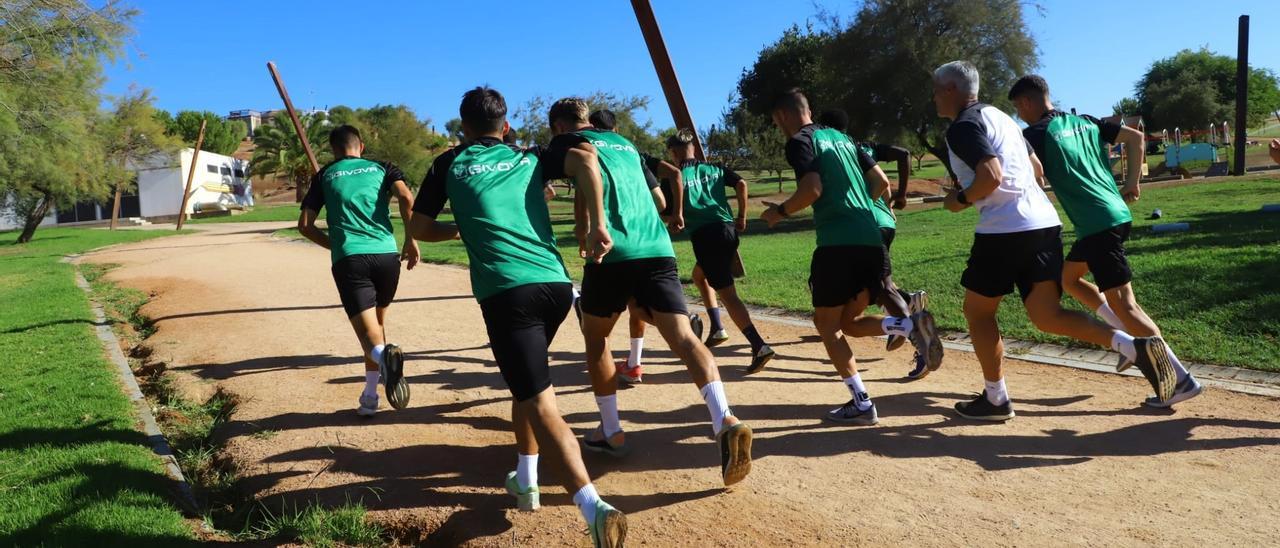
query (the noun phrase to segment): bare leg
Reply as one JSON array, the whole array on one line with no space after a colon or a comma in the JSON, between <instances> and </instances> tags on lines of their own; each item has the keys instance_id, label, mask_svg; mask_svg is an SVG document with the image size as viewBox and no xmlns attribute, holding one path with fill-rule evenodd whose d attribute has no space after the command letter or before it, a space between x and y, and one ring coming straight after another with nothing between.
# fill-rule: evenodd
<instances>
[{"instance_id":1,"label":"bare leg","mask_svg":"<svg viewBox=\"0 0 1280 548\"><path fill-rule=\"evenodd\" d=\"M1066 336L1106 348L1110 347L1115 330L1109 326L1096 320L1090 316L1076 311L1069 311L1062 308L1056 281L1043 281L1034 284L1030 293L1024 302L1029 318L1036 327L1044 332Z\"/></svg>"},{"instance_id":2,"label":"bare leg","mask_svg":"<svg viewBox=\"0 0 1280 548\"><path fill-rule=\"evenodd\" d=\"M642 338L645 336L646 328L645 315L634 304L628 303L629 327L629 334L631 339Z\"/></svg>"},{"instance_id":3,"label":"bare leg","mask_svg":"<svg viewBox=\"0 0 1280 548\"><path fill-rule=\"evenodd\" d=\"M709 284L700 265L695 265L691 278L694 284L698 289L702 298L704 306L708 308L715 308L719 307L716 291Z\"/></svg>"},{"instance_id":4,"label":"bare leg","mask_svg":"<svg viewBox=\"0 0 1280 548\"><path fill-rule=\"evenodd\" d=\"M370 308L348 318L361 345L363 352L366 371L378 371L380 366L372 359L371 354L373 347L385 344L384 328L381 319L385 317L386 308Z\"/></svg>"},{"instance_id":5,"label":"bare leg","mask_svg":"<svg viewBox=\"0 0 1280 548\"><path fill-rule=\"evenodd\" d=\"M579 445L570 429L561 416L557 406L553 388L548 388L532 398L521 402L515 402L513 406L514 418L522 416L529 427L525 434L520 433L520 427L516 425L516 432L518 448L524 454L524 449L520 447L520 437L531 432L536 440L533 444L535 454L539 445L547 448L555 454L555 459L563 468L564 487L570 495L576 493L591 482L582 460Z\"/></svg>"},{"instance_id":6,"label":"bare leg","mask_svg":"<svg viewBox=\"0 0 1280 548\"><path fill-rule=\"evenodd\" d=\"M1003 378L1002 369L1003 345L996 316L1002 297L986 297L967 289L963 308L974 350L982 369L984 380L995 382Z\"/></svg>"},{"instance_id":7,"label":"bare leg","mask_svg":"<svg viewBox=\"0 0 1280 548\"><path fill-rule=\"evenodd\" d=\"M750 314L746 306L739 297L734 286L729 286L719 290L718 293L724 308L736 326L741 330L752 324Z\"/></svg>"},{"instance_id":8,"label":"bare leg","mask_svg":"<svg viewBox=\"0 0 1280 548\"><path fill-rule=\"evenodd\" d=\"M908 305L900 294L896 285L890 276L886 276L881 279L881 286L876 299L876 303L890 316L904 318L910 316Z\"/></svg>"},{"instance_id":9,"label":"bare leg","mask_svg":"<svg viewBox=\"0 0 1280 548\"><path fill-rule=\"evenodd\" d=\"M1103 297L1096 286L1083 278L1089 271L1087 263L1076 261L1065 261L1062 276L1062 284L1064 291L1091 311L1097 310L1104 302Z\"/></svg>"},{"instance_id":10,"label":"bare leg","mask_svg":"<svg viewBox=\"0 0 1280 548\"><path fill-rule=\"evenodd\" d=\"M691 330L688 315L654 312L651 316L660 333L671 349L682 361L686 366L697 387L701 388L709 382L720 380L714 358L708 349L694 335Z\"/></svg>"},{"instance_id":11,"label":"bare leg","mask_svg":"<svg viewBox=\"0 0 1280 548\"><path fill-rule=\"evenodd\" d=\"M852 350L841 330L841 324L844 318L845 306L837 307L819 307L814 310L814 323L822 342L833 365L842 378L847 378L852 376L857 372L856 365Z\"/></svg>"},{"instance_id":12,"label":"bare leg","mask_svg":"<svg viewBox=\"0 0 1280 548\"><path fill-rule=\"evenodd\" d=\"M513 432L515 436L517 451L523 455L534 455L539 453L539 447L530 413L536 412L536 406L523 404L512 400L512 418ZM553 393L553 390L548 389L543 393ZM536 397L527 401L535 401Z\"/></svg>"},{"instance_id":13,"label":"bare leg","mask_svg":"<svg viewBox=\"0 0 1280 548\"><path fill-rule=\"evenodd\" d=\"M1119 318L1125 327L1126 332L1135 337L1146 337L1161 336L1161 330L1137 302L1131 284L1126 283L1122 286L1110 289L1106 293L1106 298L1109 305Z\"/></svg>"},{"instance_id":14,"label":"bare leg","mask_svg":"<svg viewBox=\"0 0 1280 548\"><path fill-rule=\"evenodd\" d=\"M608 337L620 316L616 313L608 317L602 317L584 313L582 327L586 350L586 360L594 394L598 397L616 394L617 388L616 367L612 360L608 341Z\"/></svg>"}]
</instances>

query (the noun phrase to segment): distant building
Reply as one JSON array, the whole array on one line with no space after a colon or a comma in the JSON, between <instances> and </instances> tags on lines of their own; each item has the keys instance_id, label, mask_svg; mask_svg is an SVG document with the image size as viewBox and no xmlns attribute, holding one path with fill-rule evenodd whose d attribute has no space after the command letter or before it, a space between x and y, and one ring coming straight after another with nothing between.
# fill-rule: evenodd
<instances>
[{"instance_id":1,"label":"distant building","mask_svg":"<svg viewBox=\"0 0 1280 548\"><path fill-rule=\"evenodd\" d=\"M269 120L278 112L282 112L283 109L266 110L261 111L249 109L231 111L225 119L232 120L238 120L244 122L248 128L248 135L251 139L255 134L257 129ZM313 109L302 110L297 113L301 116L319 114L328 114L328 109L311 108Z\"/></svg>"}]
</instances>

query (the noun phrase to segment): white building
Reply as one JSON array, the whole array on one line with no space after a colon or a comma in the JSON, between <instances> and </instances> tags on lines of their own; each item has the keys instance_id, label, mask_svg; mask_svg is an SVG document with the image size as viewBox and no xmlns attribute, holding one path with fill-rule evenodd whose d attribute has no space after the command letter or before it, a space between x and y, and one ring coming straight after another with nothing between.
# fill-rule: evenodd
<instances>
[{"instance_id":1,"label":"white building","mask_svg":"<svg viewBox=\"0 0 1280 548\"><path fill-rule=\"evenodd\" d=\"M252 185L249 176L249 162L228 156L201 151L197 159L198 163L192 183L192 194L188 200L186 213L190 214L215 209L228 209L253 206ZM194 150L186 147L175 155L149 162L136 171L140 216L146 218L173 217L178 214Z\"/></svg>"}]
</instances>

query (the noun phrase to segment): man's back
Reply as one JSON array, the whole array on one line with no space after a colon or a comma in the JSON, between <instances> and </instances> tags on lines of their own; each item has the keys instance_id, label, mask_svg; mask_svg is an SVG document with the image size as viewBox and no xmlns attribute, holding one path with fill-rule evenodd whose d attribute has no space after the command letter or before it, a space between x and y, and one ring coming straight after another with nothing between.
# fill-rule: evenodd
<instances>
[{"instance_id":1,"label":"man's back","mask_svg":"<svg viewBox=\"0 0 1280 548\"><path fill-rule=\"evenodd\" d=\"M950 164L963 188L967 188L974 183L976 165L988 156L995 156L1001 165L1002 177L999 186L989 195L975 202L980 218L975 231L979 233L1013 233L1061 225L1054 207L1036 181L1026 143L1017 124L1005 113L994 107L980 103L973 103L961 111L947 131L946 139L950 155Z\"/></svg>"},{"instance_id":2,"label":"man's back","mask_svg":"<svg viewBox=\"0 0 1280 548\"><path fill-rule=\"evenodd\" d=\"M1078 116L1054 110L1023 130L1024 135L1039 157L1057 198L1075 226L1077 236L1090 235L1132 220L1132 216L1120 193L1110 167L1106 143L1115 141L1120 128L1113 124L1105 125L1095 118Z\"/></svg>"},{"instance_id":3,"label":"man's back","mask_svg":"<svg viewBox=\"0 0 1280 548\"><path fill-rule=\"evenodd\" d=\"M789 140L787 146L787 158L797 170L797 179L811 171L817 171L821 177L822 193L813 205L818 246L849 245L882 246L882 242L871 199L863 173L875 165L874 161L860 151L844 133L818 124L808 124Z\"/></svg>"},{"instance_id":4,"label":"man's back","mask_svg":"<svg viewBox=\"0 0 1280 548\"><path fill-rule=\"evenodd\" d=\"M333 262L350 255L392 253L398 252L389 213L390 184L404 177L395 166L357 157L350 156L333 161L324 167L313 180L312 185L303 201L302 207L316 211L325 208L331 248Z\"/></svg>"}]
</instances>

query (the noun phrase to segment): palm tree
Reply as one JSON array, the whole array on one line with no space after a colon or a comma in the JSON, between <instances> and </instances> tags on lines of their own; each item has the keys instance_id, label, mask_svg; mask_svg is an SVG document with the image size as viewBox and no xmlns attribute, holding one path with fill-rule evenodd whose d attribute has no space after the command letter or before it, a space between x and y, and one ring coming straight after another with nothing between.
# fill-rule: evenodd
<instances>
[{"instance_id":1,"label":"palm tree","mask_svg":"<svg viewBox=\"0 0 1280 548\"><path fill-rule=\"evenodd\" d=\"M310 162L289 118L285 112L278 112L269 121L256 130L254 136L255 150L250 162L255 174L272 174L278 177L284 176L296 186L296 201L301 202L313 172ZM328 141L329 122L324 114L302 115L300 121L320 165L328 161L330 154L324 143Z\"/></svg>"}]
</instances>

